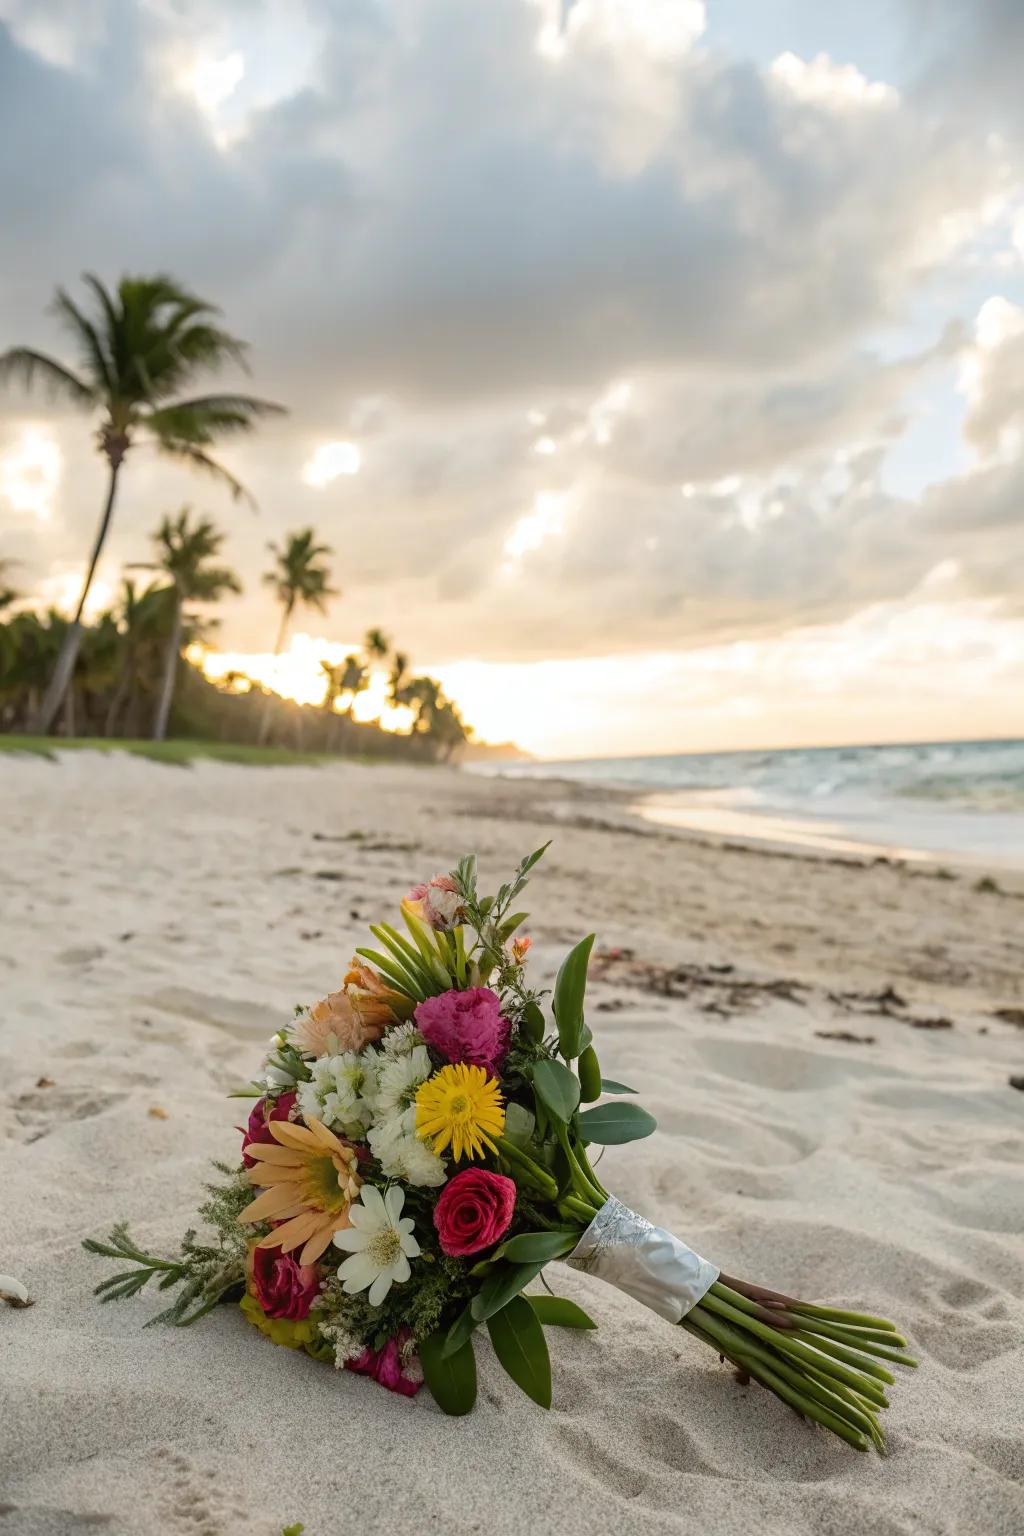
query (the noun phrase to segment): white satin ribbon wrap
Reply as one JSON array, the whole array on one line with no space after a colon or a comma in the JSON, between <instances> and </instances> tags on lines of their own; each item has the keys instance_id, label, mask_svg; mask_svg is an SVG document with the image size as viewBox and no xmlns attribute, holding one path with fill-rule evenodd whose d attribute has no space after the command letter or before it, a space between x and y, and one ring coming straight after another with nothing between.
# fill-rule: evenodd
<instances>
[{"instance_id":1,"label":"white satin ribbon wrap","mask_svg":"<svg viewBox=\"0 0 1024 1536\"><path fill-rule=\"evenodd\" d=\"M671 1322L676 1324L696 1305L719 1276L720 1270L672 1235L611 1197L597 1214L565 1262L575 1268L598 1277L619 1288Z\"/></svg>"}]
</instances>

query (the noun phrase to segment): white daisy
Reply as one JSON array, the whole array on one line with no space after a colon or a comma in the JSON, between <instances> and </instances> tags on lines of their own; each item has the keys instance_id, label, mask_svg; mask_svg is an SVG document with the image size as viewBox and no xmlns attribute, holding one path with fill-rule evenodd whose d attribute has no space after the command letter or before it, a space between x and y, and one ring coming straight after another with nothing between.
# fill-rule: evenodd
<instances>
[{"instance_id":1,"label":"white daisy","mask_svg":"<svg viewBox=\"0 0 1024 1536\"><path fill-rule=\"evenodd\" d=\"M383 1058L378 1065L373 1103L375 1119L399 1121L403 1132L414 1133L416 1126L415 1098L417 1090L432 1074L434 1069L425 1045L414 1046L408 1054L395 1058Z\"/></svg>"},{"instance_id":2,"label":"white daisy","mask_svg":"<svg viewBox=\"0 0 1024 1536\"><path fill-rule=\"evenodd\" d=\"M415 1024L410 1021L396 1026L386 1032L381 1041L379 1049L385 1056L394 1058L409 1055L415 1047L424 1045L423 1038Z\"/></svg>"},{"instance_id":3,"label":"white daisy","mask_svg":"<svg viewBox=\"0 0 1024 1536\"><path fill-rule=\"evenodd\" d=\"M414 1221L411 1217L400 1218L406 1192L398 1185L391 1185L384 1196L373 1185L363 1184L359 1200L351 1205L349 1215L352 1226L335 1234L334 1244L350 1255L340 1266L338 1275L345 1293L352 1295L368 1288L368 1303L376 1308L384 1301L393 1283L404 1283L411 1275L409 1260L420 1255L420 1247L413 1235Z\"/></svg>"}]
</instances>

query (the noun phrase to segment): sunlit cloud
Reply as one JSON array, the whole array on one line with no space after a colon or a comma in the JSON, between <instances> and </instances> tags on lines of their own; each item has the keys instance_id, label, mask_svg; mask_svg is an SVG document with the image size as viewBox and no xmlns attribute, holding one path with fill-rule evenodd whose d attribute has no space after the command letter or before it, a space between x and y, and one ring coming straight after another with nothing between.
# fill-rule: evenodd
<instances>
[{"instance_id":1,"label":"sunlit cloud","mask_svg":"<svg viewBox=\"0 0 1024 1536\"><path fill-rule=\"evenodd\" d=\"M60 449L52 433L46 427L31 425L26 427L16 445L0 456L0 500L16 513L33 515L41 521L48 521L52 515L54 499L61 480L62 458Z\"/></svg>"},{"instance_id":2,"label":"sunlit cloud","mask_svg":"<svg viewBox=\"0 0 1024 1536\"><path fill-rule=\"evenodd\" d=\"M181 82L194 98L199 107L207 116L214 117L220 108L234 93L244 77L245 71L245 59L241 52L233 51L222 57L200 56L185 74Z\"/></svg>"},{"instance_id":3,"label":"sunlit cloud","mask_svg":"<svg viewBox=\"0 0 1024 1536\"><path fill-rule=\"evenodd\" d=\"M335 441L318 446L302 469L302 480L313 488L322 488L341 476L353 476L359 472L362 460L361 452L356 444L345 441Z\"/></svg>"},{"instance_id":4,"label":"sunlit cloud","mask_svg":"<svg viewBox=\"0 0 1024 1536\"><path fill-rule=\"evenodd\" d=\"M574 42L614 50L630 50L667 61L686 55L703 33L706 25L706 8L702 0L576 0L569 6L562 0L534 0L543 15L537 42L538 51L551 60L562 59Z\"/></svg>"},{"instance_id":5,"label":"sunlit cloud","mask_svg":"<svg viewBox=\"0 0 1024 1536\"><path fill-rule=\"evenodd\" d=\"M840 110L854 108L877 108L898 104L900 94L886 82L870 81L854 64L838 65L824 52L807 61L788 50L776 58L771 65L771 75L799 99Z\"/></svg>"},{"instance_id":6,"label":"sunlit cloud","mask_svg":"<svg viewBox=\"0 0 1024 1536\"><path fill-rule=\"evenodd\" d=\"M84 574L84 567L73 567L51 573L37 584L38 600L35 606L44 609L54 608L65 617L73 617L80 598ZM87 620L93 620L111 607L115 597L116 579L102 570L94 576L82 616Z\"/></svg>"},{"instance_id":7,"label":"sunlit cloud","mask_svg":"<svg viewBox=\"0 0 1024 1536\"><path fill-rule=\"evenodd\" d=\"M567 495L549 492L540 492L536 497L533 510L518 519L503 545L507 567L512 570L530 553L536 551L550 538L564 533L564 520L568 500Z\"/></svg>"}]
</instances>

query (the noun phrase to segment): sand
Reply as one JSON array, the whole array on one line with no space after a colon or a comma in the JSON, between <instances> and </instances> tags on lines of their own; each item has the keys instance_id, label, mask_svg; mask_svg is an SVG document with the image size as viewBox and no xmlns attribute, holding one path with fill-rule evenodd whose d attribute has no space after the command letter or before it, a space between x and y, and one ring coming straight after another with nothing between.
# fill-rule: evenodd
<instances>
[{"instance_id":1,"label":"sand","mask_svg":"<svg viewBox=\"0 0 1024 1536\"><path fill-rule=\"evenodd\" d=\"M1024 1069L1024 1029L995 1010L1024 1009L1024 881L1000 873L998 892L976 890L977 871L913 869L728 849L629 820L622 804L578 787L485 781L452 771L357 767L256 769L205 763L188 770L82 753L58 762L0 758L2 921L0 932L0 1267L29 1283L36 1305L0 1311L0 1536L105 1531L114 1536L271 1536L301 1520L307 1535L566 1532L993 1533L1024 1531L1024 1097L1007 1080ZM482 1347L480 1402L467 1420L444 1420L426 1393L411 1401L262 1341L229 1306L186 1332L142 1328L157 1298L100 1307L90 1289L109 1269L78 1245L124 1216L147 1244L172 1247L196 1205L209 1158L235 1155L241 1106L222 1095L254 1069L265 1039L292 1007L335 986L358 935L417 879L474 847L489 878L552 834L557 839L531 889L536 971L549 978L563 950L590 927L621 954L596 968L590 1013L606 1073L633 1083L661 1125L651 1140L606 1153L601 1174L618 1194L731 1271L790 1291L892 1316L911 1338L922 1367L892 1391L888 1459L857 1455L733 1376L696 1342L592 1278L552 1265L551 1281L600 1321L596 1334L551 1334L556 1398L547 1415L520 1394Z\"/></svg>"}]
</instances>

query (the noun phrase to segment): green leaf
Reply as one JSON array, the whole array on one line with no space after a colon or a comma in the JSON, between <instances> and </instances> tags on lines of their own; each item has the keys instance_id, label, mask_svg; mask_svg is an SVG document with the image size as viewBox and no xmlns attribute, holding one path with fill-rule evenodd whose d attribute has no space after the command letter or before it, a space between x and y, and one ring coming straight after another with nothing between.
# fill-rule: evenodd
<instances>
[{"instance_id":1,"label":"green leaf","mask_svg":"<svg viewBox=\"0 0 1024 1536\"><path fill-rule=\"evenodd\" d=\"M483 1322L500 1310L529 1283L533 1280L543 1267L545 1260L525 1263L504 1265L487 1279L472 1300L471 1307L472 1316L476 1322Z\"/></svg>"},{"instance_id":2,"label":"green leaf","mask_svg":"<svg viewBox=\"0 0 1024 1536\"><path fill-rule=\"evenodd\" d=\"M497 938L503 942L508 939L515 930L529 915L526 911L513 914L501 922L497 929Z\"/></svg>"},{"instance_id":3,"label":"green leaf","mask_svg":"<svg viewBox=\"0 0 1024 1536\"><path fill-rule=\"evenodd\" d=\"M564 1064L555 1060L543 1059L534 1064L532 1073L534 1088L547 1109L561 1124L568 1124L580 1101L580 1084L575 1074Z\"/></svg>"},{"instance_id":4,"label":"green leaf","mask_svg":"<svg viewBox=\"0 0 1024 1536\"><path fill-rule=\"evenodd\" d=\"M541 1325L532 1307L521 1297L514 1297L504 1308L488 1319L488 1329L495 1352L504 1369L529 1397L546 1410L551 1404L551 1371L549 1354Z\"/></svg>"},{"instance_id":5,"label":"green leaf","mask_svg":"<svg viewBox=\"0 0 1024 1536\"><path fill-rule=\"evenodd\" d=\"M578 1120L579 1134L586 1142L607 1145L621 1144L646 1137L656 1129L657 1122L653 1116L639 1106L631 1103L608 1103L598 1105L581 1113Z\"/></svg>"},{"instance_id":6,"label":"green leaf","mask_svg":"<svg viewBox=\"0 0 1024 1536\"><path fill-rule=\"evenodd\" d=\"M441 1410L450 1416L461 1416L470 1412L476 1400L477 1386L475 1358L471 1339L467 1339L455 1353L446 1356L444 1352L445 1336L444 1332L437 1332L418 1343L418 1352L426 1384Z\"/></svg>"},{"instance_id":7,"label":"green leaf","mask_svg":"<svg viewBox=\"0 0 1024 1536\"><path fill-rule=\"evenodd\" d=\"M579 1243L579 1231L538 1231L518 1234L501 1245L494 1256L518 1263L547 1262L569 1253Z\"/></svg>"},{"instance_id":8,"label":"green leaf","mask_svg":"<svg viewBox=\"0 0 1024 1536\"><path fill-rule=\"evenodd\" d=\"M536 1002L531 1000L526 1005L523 1011L521 1023L521 1028L526 1037L536 1043L543 1041L545 1030L545 1019L542 1011Z\"/></svg>"},{"instance_id":9,"label":"green leaf","mask_svg":"<svg viewBox=\"0 0 1024 1536\"><path fill-rule=\"evenodd\" d=\"M557 1326L581 1329L594 1329L598 1326L578 1305L567 1299L555 1296L529 1296L527 1300L542 1324L548 1326Z\"/></svg>"},{"instance_id":10,"label":"green leaf","mask_svg":"<svg viewBox=\"0 0 1024 1536\"><path fill-rule=\"evenodd\" d=\"M535 1117L527 1108L511 1100L506 1106L505 1129L505 1138L515 1146L525 1148L532 1139L535 1125Z\"/></svg>"},{"instance_id":11,"label":"green leaf","mask_svg":"<svg viewBox=\"0 0 1024 1536\"><path fill-rule=\"evenodd\" d=\"M442 1357L447 1358L456 1353L470 1338L477 1325L476 1320L472 1317L471 1308L468 1303L448 1330L442 1346Z\"/></svg>"},{"instance_id":12,"label":"green leaf","mask_svg":"<svg viewBox=\"0 0 1024 1536\"><path fill-rule=\"evenodd\" d=\"M632 1094L637 1091L621 1083L614 1080L602 1077L601 1082L601 1088L603 1093L612 1094Z\"/></svg>"},{"instance_id":13,"label":"green leaf","mask_svg":"<svg viewBox=\"0 0 1024 1536\"><path fill-rule=\"evenodd\" d=\"M583 1007L589 958L596 935L591 934L574 947L566 957L558 972L553 995L552 1006L558 1029L561 1055L568 1061L576 1058L580 1052L584 1026Z\"/></svg>"}]
</instances>

